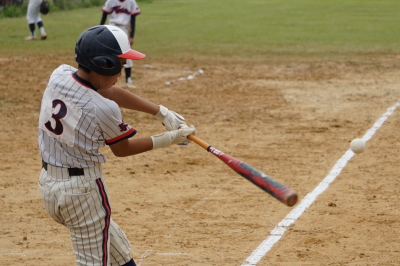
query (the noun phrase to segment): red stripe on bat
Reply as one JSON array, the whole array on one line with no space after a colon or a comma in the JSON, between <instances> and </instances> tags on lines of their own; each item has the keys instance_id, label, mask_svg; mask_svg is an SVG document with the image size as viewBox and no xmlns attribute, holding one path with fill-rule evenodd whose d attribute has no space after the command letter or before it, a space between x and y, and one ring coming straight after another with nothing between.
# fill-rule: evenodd
<instances>
[{"instance_id":1,"label":"red stripe on bat","mask_svg":"<svg viewBox=\"0 0 400 266\"><path fill-rule=\"evenodd\" d=\"M249 165L218 150L211 146L207 150L213 154L225 163L236 172L274 197L287 205L292 206L297 202L297 196L296 192L275 180L261 172Z\"/></svg>"}]
</instances>

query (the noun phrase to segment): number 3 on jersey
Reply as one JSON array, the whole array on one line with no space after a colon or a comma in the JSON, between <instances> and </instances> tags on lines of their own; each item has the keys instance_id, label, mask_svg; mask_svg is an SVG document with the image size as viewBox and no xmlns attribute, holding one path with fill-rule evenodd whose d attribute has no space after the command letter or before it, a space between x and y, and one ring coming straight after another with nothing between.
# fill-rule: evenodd
<instances>
[{"instance_id":1,"label":"number 3 on jersey","mask_svg":"<svg viewBox=\"0 0 400 266\"><path fill-rule=\"evenodd\" d=\"M55 90L49 87L47 87L44 93L41 106L41 115L39 118L39 127L46 132L49 136L54 138L61 142L66 144L71 147L74 145L75 137L75 129L77 125L82 114L82 110L75 105Z\"/></svg>"},{"instance_id":2,"label":"number 3 on jersey","mask_svg":"<svg viewBox=\"0 0 400 266\"><path fill-rule=\"evenodd\" d=\"M67 112L67 108L64 102L58 99L54 100L53 99L52 105L53 109L55 109L59 106L60 106L58 111L57 112L52 114L52 118L54 119L55 123L55 128L52 127L51 122L52 121L48 121L45 123L45 127L50 131L57 135L61 135L63 132L63 125L60 120L64 118L66 116Z\"/></svg>"}]
</instances>

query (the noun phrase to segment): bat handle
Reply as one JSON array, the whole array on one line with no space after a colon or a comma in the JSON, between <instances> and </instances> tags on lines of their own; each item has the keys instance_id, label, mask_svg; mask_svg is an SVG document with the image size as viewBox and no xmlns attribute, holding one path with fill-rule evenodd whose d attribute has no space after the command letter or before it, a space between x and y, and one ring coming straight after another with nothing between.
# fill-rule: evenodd
<instances>
[{"instance_id":1,"label":"bat handle","mask_svg":"<svg viewBox=\"0 0 400 266\"><path fill-rule=\"evenodd\" d=\"M189 135L187 138L194 142L206 150L210 147L210 145L199 138L197 136L193 135Z\"/></svg>"}]
</instances>

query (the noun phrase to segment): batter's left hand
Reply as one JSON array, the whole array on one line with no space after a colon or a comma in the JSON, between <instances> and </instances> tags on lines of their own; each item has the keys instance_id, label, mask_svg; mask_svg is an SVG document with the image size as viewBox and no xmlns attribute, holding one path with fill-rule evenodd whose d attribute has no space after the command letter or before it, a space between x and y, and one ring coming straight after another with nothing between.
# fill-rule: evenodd
<instances>
[{"instance_id":1,"label":"batter's left hand","mask_svg":"<svg viewBox=\"0 0 400 266\"><path fill-rule=\"evenodd\" d=\"M173 111L169 110L165 107L161 105L159 111L155 116L161 121L168 131L175 130L176 130L184 126L187 126L184 117Z\"/></svg>"}]
</instances>

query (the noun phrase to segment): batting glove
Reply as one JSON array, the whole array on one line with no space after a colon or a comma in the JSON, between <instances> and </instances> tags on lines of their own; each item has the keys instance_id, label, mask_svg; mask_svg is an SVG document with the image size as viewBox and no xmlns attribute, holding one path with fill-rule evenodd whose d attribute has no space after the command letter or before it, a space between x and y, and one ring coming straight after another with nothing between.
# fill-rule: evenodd
<instances>
[{"instance_id":1,"label":"batting glove","mask_svg":"<svg viewBox=\"0 0 400 266\"><path fill-rule=\"evenodd\" d=\"M169 109L165 107L161 105L159 111L155 116L161 121L168 131L175 130L176 130L183 126L187 126L185 122L185 118L173 111L167 110Z\"/></svg>"},{"instance_id":2,"label":"batting glove","mask_svg":"<svg viewBox=\"0 0 400 266\"><path fill-rule=\"evenodd\" d=\"M184 126L180 129L176 130L168 131L157 135L151 136L151 138L153 142L153 149L163 148L168 147L174 144L183 143L188 143L191 141L186 137L192 134L196 134L196 130L194 126L190 126L192 127Z\"/></svg>"}]
</instances>

